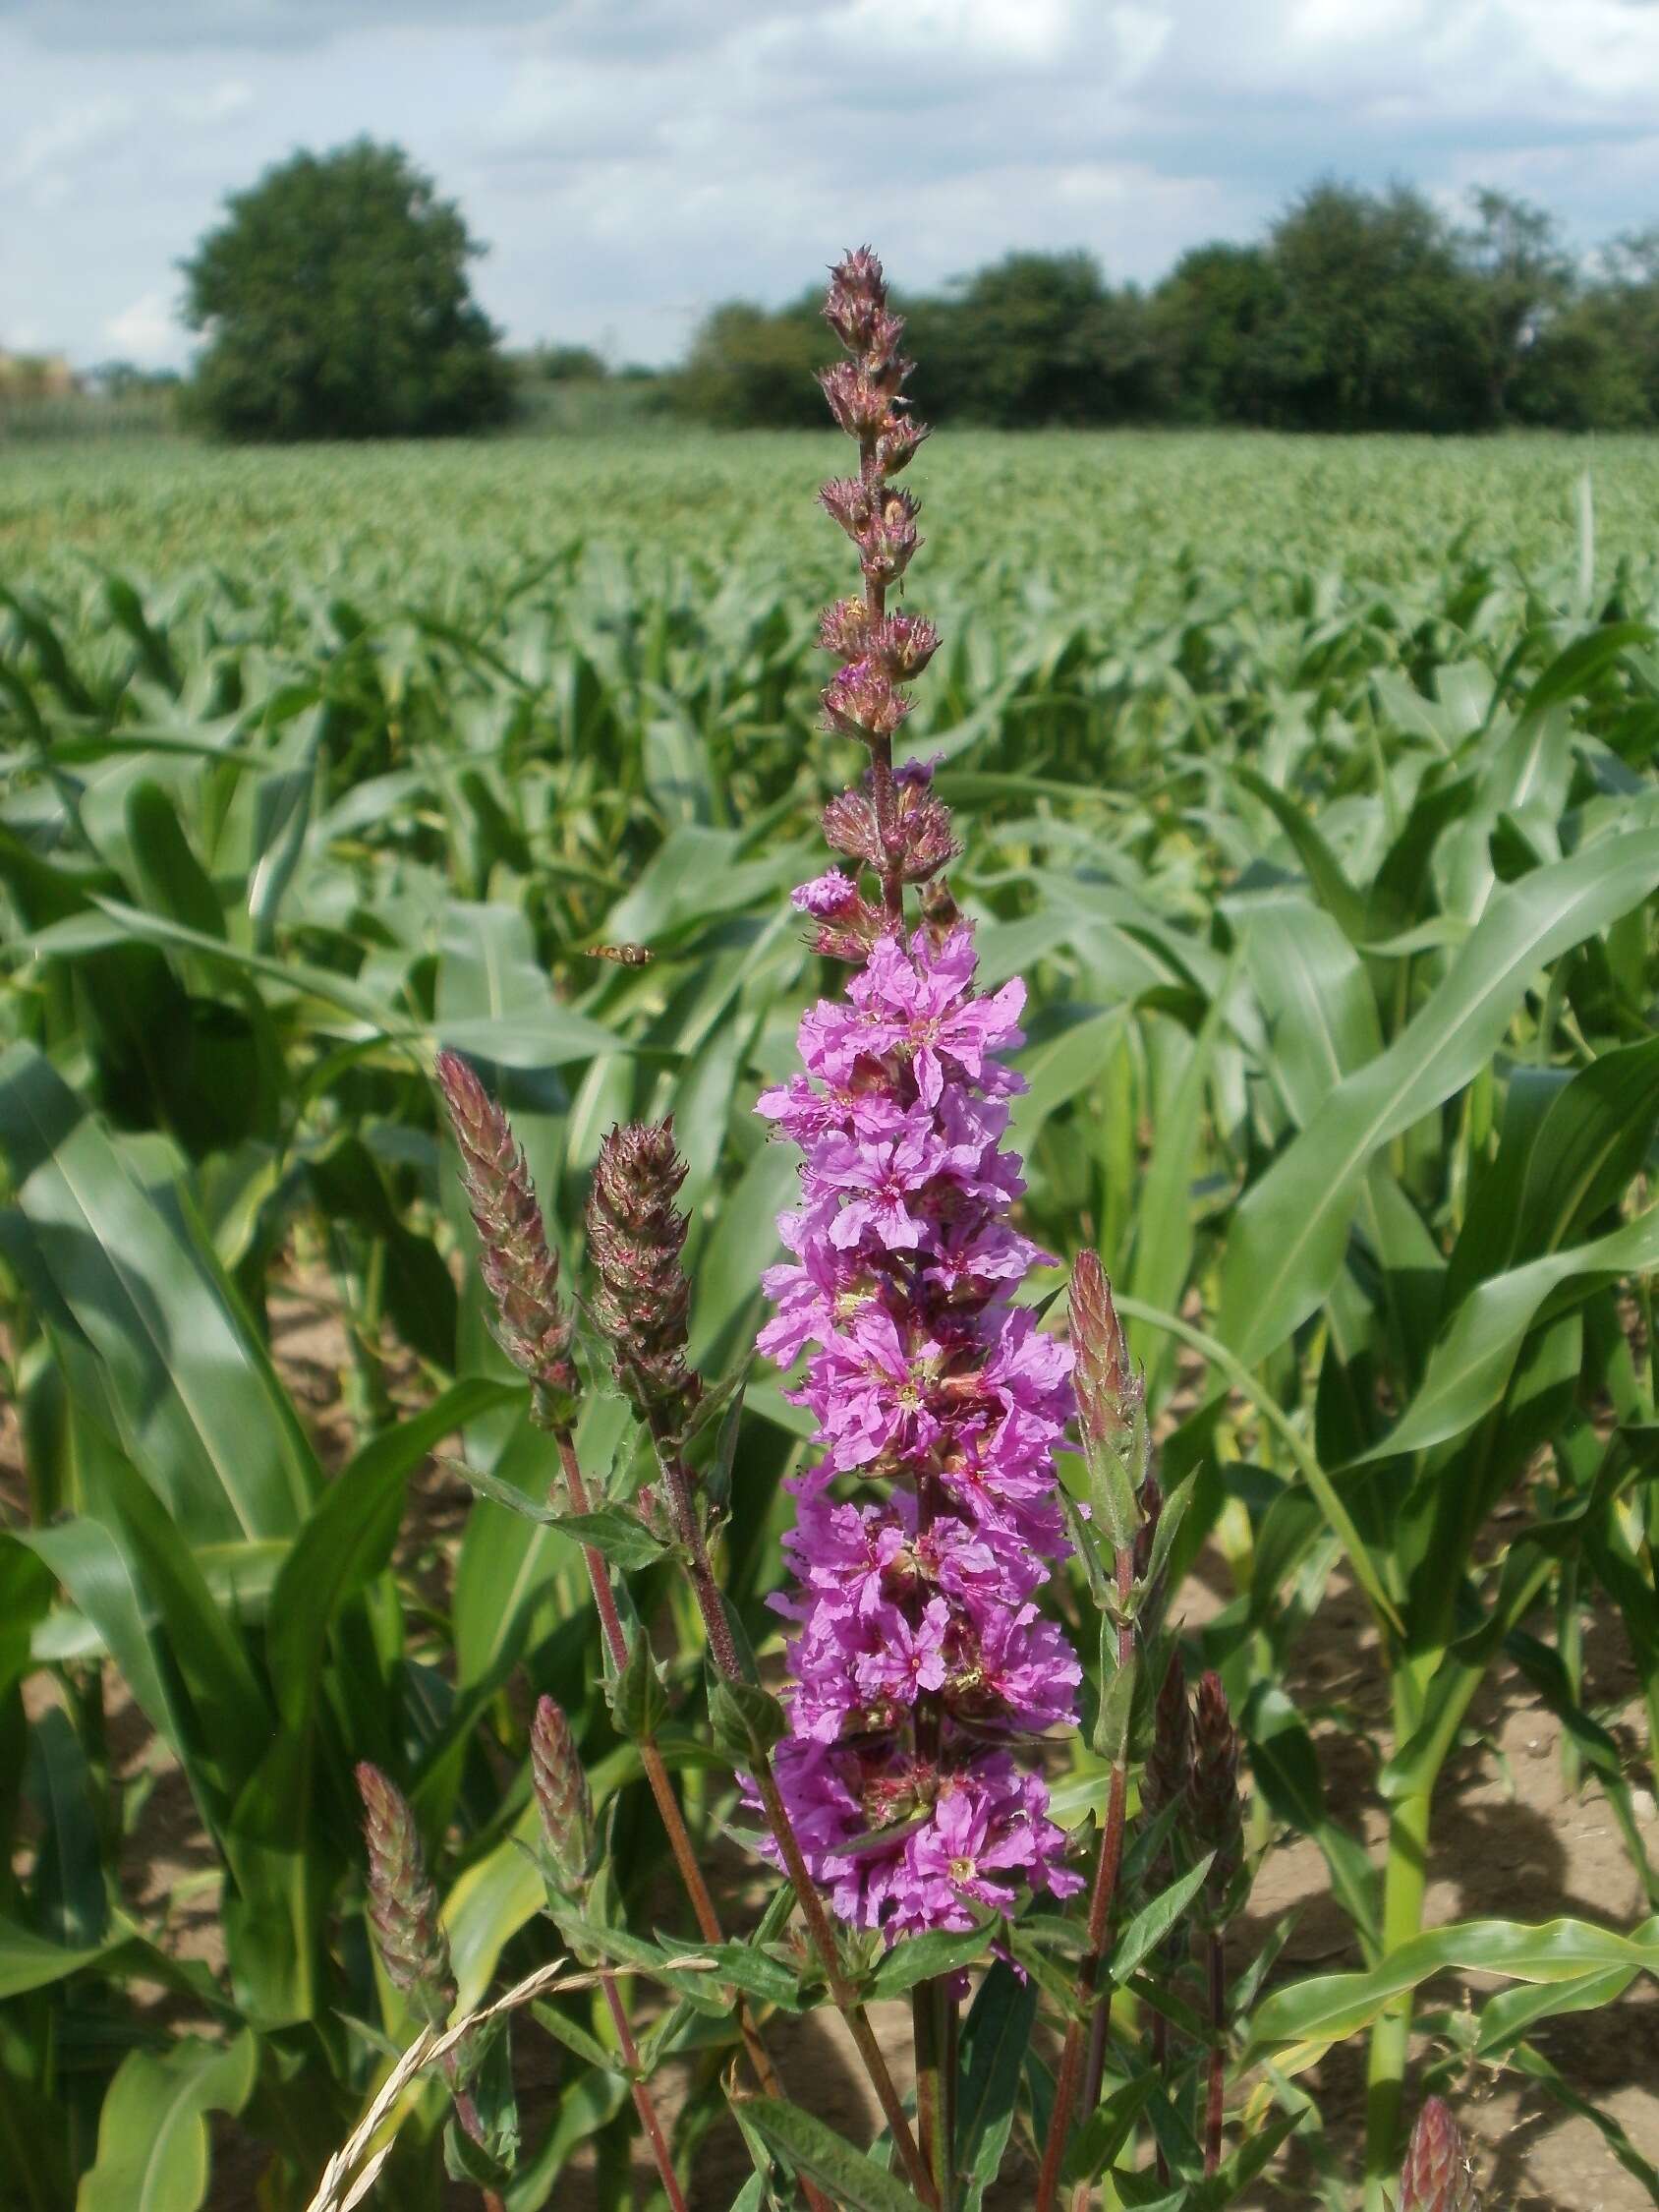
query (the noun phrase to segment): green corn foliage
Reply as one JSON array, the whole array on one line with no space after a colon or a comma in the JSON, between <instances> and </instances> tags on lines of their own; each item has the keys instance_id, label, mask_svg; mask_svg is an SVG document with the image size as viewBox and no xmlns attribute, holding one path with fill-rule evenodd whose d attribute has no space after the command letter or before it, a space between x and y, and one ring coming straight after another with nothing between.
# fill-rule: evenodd
<instances>
[{"instance_id":1,"label":"green corn foliage","mask_svg":"<svg viewBox=\"0 0 1659 2212\"><path fill-rule=\"evenodd\" d=\"M439 1048L461 1054L510 1117L565 1285L586 1295L586 1185L609 1127L669 1117L686 1165L691 1359L711 1385L686 1446L718 1512L723 1588L765 1662L778 1564L776 1489L804 1450L799 1416L764 1368L736 1395L792 1174L750 1111L827 974L802 946L785 892L818 866L815 613L841 557L811 515L823 440L683 437L274 456L131 441L9 454L0 605L0 1296L23 1448L0 1550L0 2122L26 2207L107 2201L136 2126L177 2108L156 2212L204 2201L208 2111L263 2142L270 2204L301 2206L410 2017L372 1963L351 1773L360 1759L398 1773L421 1824L462 2008L478 2004L543 1905L523 1679L558 1704L592 1782L607 1913L660 1884L633 1750L616 1732L577 1532L649 1618L662 1603L631 1422L578 1322L579 1457L595 1495L579 1533L543 1505L554 1471L524 1381L499 1349L429 1070ZM971 835L951 888L977 919L986 980L1027 976L1026 1226L1057 1253L1099 1252L1146 1380L1165 1491L1192 1478L1165 1572L1167 1620L1201 1544L1223 1538L1234 1600L1187 1657L1226 1685L1250 1792L1242 1885L1269 1836L1310 1836L1353 1935L1330 1975L1246 1972L1227 1994L1232 2056L1275 2063L1282 2114L1229 2093L1227 2158L1212 2181L1191 2170L1202 2054L1180 1922L1203 1877L1178 1830L1151 1846L1118 1965L1171 2009L1163 2097L1126 2058L1067 2153L1074 2180L1161 2153L1186 2202L1221 2205L1296 2126L1306 2172L1381 2210L1401 2174L1405 2055L1420 1984L1445 1970L1498 1974L1464 2040L1569 2102L1577 2094L1525 2038L1551 2012L1610 2002L1658 1963L1651 1928L1422 1923L1437 1776L1500 1659L1560 1718L1658 1907L1627 1748L1585 1697L1577 1620L1591 1602L1618 1613L1638 1672L1637 1733L1659 1724L1653 1332L1659 571L1649 551L1659 457L1637 440L1597 445L1593 539L1566 444L955 436L916 462L943 650L917 745ZM1051 1920L975 1996L957 2106L965 2202L1043 2135L1048 2083L1030 2008L1061 2003L1074 1956ZM123 1826L143 1813L105 1720L131 1702L195 1803L226 1962L182 1964L160 1909L122 1901ZM1391 1838L1368 1852L1353 1806L1327 1794L1293 1665L1309 1620L1339 1585L1364 1594L1387 1715L1372 1743ZM601 2012L560 2002L563 2098L522 2162L514 2206L553 2200L565 2164L630 2109ZM751 2146L858 2202L900 2201L886 2167L763 2102ZM733 1808L706 1762L701 1678L685 1627L661 1668L690 1825L710 1840ZM1345 2037L1370 2039L1372 2142L1328 2144L1300 2072ZM330 1322L340 1409L320 1426L284 1352L299 1302ZM650 2060L733 2038L732 2006L684 1975ZM406 2122L397 2202L435 2207L445 2159L434 2098ZM776 1950L729 1945L756 2002L788 1993ZM1056 1799L1081 1829L1105 1786L1086 1757ZM464 1513L440 1467L456 1437L487 1492ZM698 2066L687 2140L720 2109L719 2066ZM1612 2156L1642 2155L1598 2114Z\"/></svg>"}]
</instances>

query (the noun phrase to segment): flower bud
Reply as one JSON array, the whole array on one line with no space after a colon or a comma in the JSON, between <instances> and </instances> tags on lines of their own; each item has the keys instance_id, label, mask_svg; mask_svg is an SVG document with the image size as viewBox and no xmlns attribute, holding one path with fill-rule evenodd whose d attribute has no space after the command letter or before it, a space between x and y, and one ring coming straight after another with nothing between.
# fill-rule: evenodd
<instances>
[{"instance_id":1,"label":"flower bud","mask_svg":"<svg viewBox=\"0 0 1659 2212\"><path fill-rule=\"evenodd\" d=\"M882 262L868 246L850 251L830 270L831 279L824 310L824 316L849 352L867 351L886 310L887 290Z\"/></svg>"},{"instance_id":2,"label":"flower bud","mask_svg":"<svg viewBox=\"0 0 1659 2212\"><path fill-rule=\"evenodd\" d=\"M871 490L858 479L833 479L821 486L818 495L821 504L845 532L857 542L871 526L876 514L876 504Z\"/></svg>"},{"instance_id":3,"label":"flower bud","mask_svg":"<svg viewBox=\"0 0 1659 2212\"><path fill-rule=\"evenodd\" d=\"M1219 1675L1209 1670L1200 1679L1196 1703L1193 1761L1188 1785L1188 1806L1193 1838L1198 1852L1215 1854L1204 1888L1204 1905L1212 1924L1222 1924L1230 1911L1243 1861L1243 1835L1239 1789L1239 1741Z\"/></svg>"},{"instance_id":4,"label":"flower bud","mask_svg":"<svg viewBox=\"0 0 1659 2212\"><path fill-rule=\"evenodd\" d=\"M591 1792L564 1713L550 1697L543 1695L538 1704L530 1734L533 1784L539 1808L542 1834L561 1887L573 1892L586 1886L592 1861L594 1841L594 1812Z\"/></svg>"},{"instance_id":5,"label":"flower bud","mask_svg":"<svg viewBox=\"0 0 1659 2212\"><path fill-rule=\"evenodd\" d=\"M684 1361L691 1292L679 1260L689 1224L671 1203L688 1170L675 1151L671 1121L614 1127L601 1142L587 1214L590 1254L601 1279L593 1304L594 1316L610 1344L617 1382L640 1414L656 1427L676 1435L701 1395L701 1382Z\"/></svg>"},{"instance_id":6,"label":"flower bud","mask_svg":"<svg viewBox=\"0 0 1659 2212\"><path fill-rule=\"evenodd\" d=\"M820 619L818 642L822 648L843 662L856 661L866 653L870 636L870 614L865 603L859 599L846 599L834 603L824 611Z\"/></svg>"},{"instance_id":7,"label":"flower bud","mask_svg":"<svg viewBox=\"0 0 1659 2212\"><path fill-rule=\"evenodd\" d=\"M930 433L930 426L895 412L889 414L877 438L876 447L877 466L884 479L895 476L905 468Z\"/></svg>"},{"instance_id":8,"label":"flower bud","mask_svg":"<svg viewBox=\"0 0 1659 2212\"><path fill-rule=\"evenodd\" d=\"M525 1161L505 1115L460 1056L446 1051L438 1055L435 1071L459 1151L463 1187L481 1243L481 1270L497 1311L497 1339L510 1360L534 1384L538 1417L545 1426L568 1426L574 1416L581 1383L571 1357L573 1324L556 1294L558 1264L547 1244L541 1211Z\"/></svg>"},{"instance_id":9,"label":"flower bud","mask_svg":"<svg viewBox=\"0 0 1659 2212\"><path fill-rule=\"evenodd\" d=\"M915 523L920 503L906 492L887 492L867 525L857 533L862 567L868 579L885 586L901 576L921 542Z\"/></svg>"},{"instance_id":10,"label":"flower bud","mask_svg":"<svg viewBox=\"0 0 1659 2212\"><path fill-rule=\"evenodd\" d=\"M933 657L940 643L940 633L932 622L924 618L890 614L878 624L869 638L868 655L892 682L906 681L921 673Z\"/></svg>"},{"instance_id":11,"label":"flower bud","mask_svg":"<svg viewBox=\"0 0 1659 2212\"><path fill-rule=\"evenodd\" d=\"M865 900L852 880L833 867L823 876L792 891L791 903L820 923L809 941L822 956L857 962L867 960L872 947L885 926L882 913Z\"/></svg>"},{"instance_id":12,"label":"flower bud","mask_svg":"<svg viewBox=\"0 0 1659 2212\"><path fill-rule=\"evenodd\" d=\"M369 1920L387 1978L429 2026L441 2027L447 2020L457 1995L447 1941L440 1923L436 1892L425 1869L418 1834L410 1807L395 1786L372 1765L362 1762L355 1773L366 1815L365 1835L368 1848Z\"/></svg>"},{"instance_id":13,"label":"flower bud","mask_svg":"<svg viewBox=\"0 0 1659 2212\"><path fill-rule=\"evenodd\" d=\"M1142 1809L1153 1817L1166 1806L1187 1796L1192 1771L1192 1721L1183 1663L1178 1648L1173 1648L1156 1703L1153 1735L1141 1782Z\"/></svg>"},{"instance_id":14,"label":"flower bud","mask_svg":"<svg viewBox=\"0 0 1659 2212\"><path fill-rule=\"evenodd\" d=\"M845 433L860 439L875 438L888 421L890 394L885 387L887 378L873 375L851 362L843 362L818 373L818 379L837 426Z\"/></svg>"},{"instance_id":15,"label":"flower bud","mask_svg":"<svg viewBox=\"0 0 1659 2212\"><path fill-rule=\"evenodd\" d=\"M1424 2102L1413 2127L1401 2181L1399 2212L1480 2212L1463 2135L1447 2105L1436 2096Z\"/></svg>"},{"instance_id":16,"label":"flower bud","mask_svg":"<svg viewBox=\"0 0 1659 2212\"><path fill-rule=\"evenodd\" d=\"M1091 1505L1116 1551L1132 1546L1143 1516L1137 1492L1145 1447L1144 1388L1132 1365L1105 1272L1096 1253L1085 1250L1074 1264L1069 1297L1069 1332L1076 1361L1073 1379L1081 1443L1090 1478Z\"/></svg>"},{"instance_id":17,"label":"flower bud","mask_svg":"<svg viewBox=\"0 0 1659 2212\"><path fill-rule=\"evenodd\" d=\"M913 703L904 693L897 691L873 660L866 659L851 663L839 670L822 694L827 728L868 742L874 737L889 737L909 713Z\"/></svg>"},{"instance_id":18,"label":"flower bud","mask_svg":"<svg viewBox=\"0 0 1659 2212\"><path fill-rule=\"evenodd\" d=\"M873 801L867 789L843 791L826 804L821 819L825 839L832 848L871 867L880 867L883 862L882 846Z\"/></svg>"}]
</instances>

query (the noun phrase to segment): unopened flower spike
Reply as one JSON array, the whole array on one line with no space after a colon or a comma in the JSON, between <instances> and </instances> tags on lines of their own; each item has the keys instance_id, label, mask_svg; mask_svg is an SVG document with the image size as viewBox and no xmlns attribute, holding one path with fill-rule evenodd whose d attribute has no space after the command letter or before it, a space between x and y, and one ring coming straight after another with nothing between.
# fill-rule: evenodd
<instances>
[{"instance_id":1,"label":"unopened flower spike","mask_svg":"<svg viewBox=\"0 0 1659 2212\"><path fill-rule=\"evenodd\" d=\"M365 1835L368 1851L369 1916L377 1951L389 1980L428 2026L444 2026L458 1995L447 1941L439 1920L437 1893L426 1871L417 1830L409 1805L397 1788L374 1766L364 1762L356 1768L356 1779L365 1810Z\"/></svg>"},{"instance_id":2,"label":"unopened flower spike","mask_svg":"<svg viewBox=\"0 0 1659 2212\"><path fill-rule=\"evenodd\" d=\"M887 483L926 435L904 410L902 337L876 256L860 248L834 269L825 314L852 357L823 379L832 412L859 446L858 474L825 486L822 503L856 545L865 590L826 611L819 638L841 664L823 694L827 728L865 749L865 774L824 810L825 835L842 862L794 895L818 926L817 946L855 966L845 997L821 1003L799 1024L802 1071L761 1099L760 1111L802 1150L800 1204L779 1223L789 1257L765 1277L775 1309L759 1348L786 1368L806 1355L794 1398L813 1418L819 1456L792 1484L798 1520L784 1543L796 1587L775 1602L790 1621L788 1733L774 1751L775 1774L811 1871L840 1918L894 1939L1015 1909L1021 1886L1065 1896L1078 1889L1034 1753L1046 1733L1075 1726L1080 1666L1036 1598L1065 1546L1054 1463L1072 1410L1070 1351L1013 1301L1022 1277L1045 1258L1010 1220L1024 1184L1005 1139L1023 985L978 991L973 934L938 881L958 848L926 764L894 765L891 745L940 639L925 617L888 613L885 595L917 549L916 500ZM917 927L904 909L912 888L927 887Z\"/></svg>"},{"instance_id":3,"label":"unopened flower spike","mask_svg":"<svg viewBox=\"0 0 1659 2212\"><path fill-rule=\"evenodd\" d=\"M1239 1788L1239 1740L1219 1674L1209 1670L1200 1678L1193 1724L1193 1759L1187 1790L1192 1834L1197 1852L1215 1854L1203 1891L1204 1911L1212 1926L1222 1925L1231 1909L1243 1863L1243 1834Z\"/></svg>"},{"instance_id":4,"label":"unopened flower spike","mask_svg":"<svg viewBox=\"0 0 1659 2212\"><path fill-rule=\"evenodd\" d=\"M613 1128L601 1141L587 1214L590 1256L601 1283L593 1301L594 1317L608 1343L618 1385L661 1440L679 1436L702 1392L699 1378L685 1362L690 1293L680 1257L689 1224L673 1204L687 1170L676 1151L671 1119L658 1125L635 1124Z\"/></svg>"},{"instance_id":5,"label":"unopened flower spike","mask_svg":"<svg viewBox=\"0 0 1659 2212\"><path fill-rule=\"evenodd\" d=\"M1399 2212L1481 2212L1464 2138L1455 2118L1443 2100L1432 2096L1424 2102L1414 2125L1401 2180Z\"/></svg>"},{"instance_id":6,"label":"unopened flower spike","mask_svg":"<svg viewBox=\"0 0 1659 2212\"><path fill-rule=\"evenodd\" d=\"M530 1734L533 1784L538 1806L542 1837L561 1889L575 1894L586 1887L592 1870L595 1842L594 1809L590 1787L564 1713L551 1697L543 1696L539 1700Z\"/></svg>"},{"instance_id":7,"label":"unopened flower spike","mask_svg":"<svg viewBox=\"0 0 1659 2212\"><path fill-rule=\"evenodd\" d=\"M438 1055L435 1071L459 1151L463 1186L481 1243L481 1270L497 1311L497 1339L507 1356L534 1385L537 1418L547 1426L569 1427L574 1420L581 1383L571 1354L574 1323L557 1291L558 1263L547 1243L541 1208L525 1162L506 1116L463 1059L447 1050Z\"/></svg>"}]
</instances>

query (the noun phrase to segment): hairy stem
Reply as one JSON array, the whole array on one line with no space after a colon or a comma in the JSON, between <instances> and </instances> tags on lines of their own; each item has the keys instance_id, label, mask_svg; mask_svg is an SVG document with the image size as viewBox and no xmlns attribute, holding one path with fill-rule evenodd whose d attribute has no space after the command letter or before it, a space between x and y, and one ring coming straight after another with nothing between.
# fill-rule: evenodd
<instances>
[{"instance_id":1,"label":"hairy stem","mask_svg":"<svg viewBox=\"0 0 1659 2212\"><path fill-rule=\"evenodd\" d=\"M671 2212L688 2212L655 2104L643 2075L640 2055L623 2001L612 1977L606 1974L602 1981L603 1992L617 2034L620 2053L633 2077L631 2084L633 2099L653 2155Z\"/></svg>"},{"instance_id":2,"label":"hairy stem","mask_svg":"<svg viewBox=\"0 0 1659 2212\"><path fill-rule=\"evenodd\" d=\"M883 860L880 868L885 915L893 928L901 931L904 919L902 880L895 855L892 757L891 735L881 734L870 738L872 797ZM873 498L879 498L884 484L873 436L860 440L860 478ZM886 584L866 573L864 595L872 628L885 616Z\"/></svg>"}]
</instances>

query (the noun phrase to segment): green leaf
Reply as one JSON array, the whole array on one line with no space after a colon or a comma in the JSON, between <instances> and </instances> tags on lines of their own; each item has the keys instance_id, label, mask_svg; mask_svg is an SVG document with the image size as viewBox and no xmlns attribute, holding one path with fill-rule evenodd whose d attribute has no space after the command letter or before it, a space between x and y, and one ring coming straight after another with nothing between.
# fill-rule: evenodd
<instances>
[{"instance_id":1,"label":"green leaf","mask_svg":"<svg viewBox=\"0 0 1659 2212\"><path fill-rule=\"evenodd\" d=\"M143 2050L129 2053L116 2073L100 2112L96 2162L84 2177L76 2199L76 2212L197 2212L205 2199L209 2174L207 2113L239 2114L252 2092L257 2070L257 2044L246 2029L227 2046L215 2046L189 2037L160 2058Z\"/></svg>"},{"instance_id":2,"label":"green leaf","mask_svg":"<svg viewBox=\"0 0 1659 2212\"><path fill-rule=\"evenodd\" d=\"M736 1768L746 1768L767 1754L787 1730L787 1719L777 1700L756 1684L711 1675L708 1688L709 1713L714 1744Z\"/></svg>"},{"instance_id":3,"label":"green leaf","mask_svg":"<svg viewBox=\"0 0 1659 2212\"><path fill-rule=\"evenodd\" d=\"M513 907L451 901L444 911L440 955L440 1007L467 1005L472 1013L440 1012L436 1035L443 1046L507 1068L547 1069L628 1050L616 1034L553 998L525 914Z\"/></svg>"},{"instance_id":4,"label":"green leaf","mask_svg":"<svg viewBox=\"0 0 1659 2212\"><path fill-rule=\"evenodd\" d=\"M1439 1971L1479 1971L1536 1983L1571 1982L1588 1973L1626 1968L1659 1974L1659 1918L1650 1918L1627 1936L1578 1920L1560 1918L1537 1926L1506 1921L1470 1921L1428 1932L1402 1944L1372 1971L1315 1977L1270 1995L1257 2009L1249 2029L1244 2064L1268 2052L1294 2047L1296 2067L1310 2063L1330 2045L1361 2032L1392 2000Z\"/></svg>"},{"instance_id":5,"label":"green leaf","mask_svg":"<svg viewBox=\"0 0 1659 2212\"><path fill-rule=\"evenodd\" d=\"M521 1394L516 1386L474 1376L453 1384L422 1412L375 1435L347 1465L311 1517L280 1571L271 1599L267 1663L285 1722L295 1728L305 1721L322 1663L324 1638L343 1604L386 1565L395 1543L407 1481L441 1441L486 1410L516 1402Z\"/></svg>"},{"instance_id":6,"label":"green leaf","mask_svg":"<svg viewBox=\"0 0 1659 2212\"><path fill-rule=\"evenodd\" d=\"M560 1532L585 1546L594 1547L622 1569L640 1569L654 1565L668 1555L667 1547L645 1527L634 1514L620 1506L608 1506L587 1514L568 1514L557 1517L554 1524Z\"/></svg>"},{"instance_id":7,"label":"green leaf","mask_svg":"<svg viewBox=\"0 0 1659 2212\"><path fill-rule=\"evenodd\" d=\"M1157 2075L1148 2068L1117 2087L1088 2116L1068 2148L1061 2174L1068 2183L1092 2183L1116 2159L1158 2083Z\"/></svg>"},{"instance_id":8,"label":"green leaf","mask_svg":"<svg viewBox=\"0 0 1659 2212\"><path fill-rule=\"evenodd\" d=\"M900 2181L861 2153L809 2113L792 2104L764 2096L744 2099L742 2116L766 2143L782 2155L795 2170L822 2183L848 2212L919 2212L919 2200Z\"/></svg>"},{"instance_id":9,"label":"green leaf","mask_svg":"<svg viewBox=\"0 0 1659 2212\"><path fill-rule=\"evenodd\" d=\"M1000 2171L1016 2111L1024 2054L1030 2042L1037 2010L1036 1983L1015 1973L1008 1961L998 1958L982 1982L962 2026L956 2116L956 2162L964 2182L963 2212L980 2212L985 2190Z\"/></svg>"},{"instance_id":10,"label":"green leaf","mask_svg":"<svg viewBox=\"0 0 1659 2212\"><path fill-rule=\"evenodd\" d=\"M937 1931L899 1939L881 1959L870 1982L870 1995L878 2002L901 1995L922 1982L971 1965L983 1956L998 1917L990 1914L971 1930L958 1932Z\"/></svg>"},{"instance_id":11,"label":"green leaf","mask_svg":"<svg viewBox=\"0 0 1659 2212\"><path fill-rule=\"evenodd\" d=\"M1478 1284L1458 1308L1449 1326L1432 1351L1422 1384L1395 1427L1355 1465L1420 1451L1464 1433L1502 1399L1524 1341L1546 1301L1565 1288L1588 1290L1659 1266L1659 1206L1593 1242L1535 1259Z\"/></svg>"},{"instance_id":12,"label":"green leaf","mask_svg":"<svg viewBox=\"0 0 1659 2212\"><path fill-rule=\"evenodd\" d=\"M19 1043L0 1058L0 1150L8 1161L40 1260L95 1356L108 1398L92 1411L116 1420L126 1453L193 1542L293 1535L321 1485L320 1472L282 1386L209 1249L181 1203L156 1204L89 1110L31 1046Z\"/></svg>"},{"instance_id":13,"label":"green leaf","mask_svg":"<svg viewBox=\"0 0 1659 2212\"><path fill-rule=\"evenodd\" d=\"M1122 1988L1141 1961L1163 1941L1201 1887L1214 1857L1212 1851L1134 1915L1116 1939L1110 1964L1111 1980Z\"/></svg>"},{"instance_id":14,"label":"green leaf","mask_svg":"<svg viewBox=\"0 0 1659 2212\"><path fill-rule=\"evenodd\" d=\"M66 1713L55 1705L40 1714L29 1732L29 1792L38 1825L31 1889L36 1921L54 1941L73 1950L96 1948L104 1940L109 1910L101 1859L98 1815L87 1762Z\"/></svg>"},{"instance_id":15,"label":"green leaf","mask_svg":"<svg viewBox=\"0 0 1659 2212\"><path fill-rule=\"evenodd\" d=\"M0 1916L0 2000L51 1986L89 1965L107 1959L119 1947L119 1941L75 1949L66 1948L10 1919Z\"/></svg>"},{"instance_id":16,"label":"green leaf","mask_svg":"<svg viewBox=\"0 0 1659 2212\"><path fill-rule=\"evenodd\" d=\"M1350 883L1321 832L1289 795L1282 790L1246 763L1236 763L1230 771L1235 781L1267 807L1284 830L1323 906L1351 945L1363 946L1369 933L1366 902Z\"/></svg>"},{"instance_id":17,"label":"green leaf","mask_svg":"<svg viewBox=\"0 0 1659 2212\"><path fill-rule=\"evenodd\" d=\"M1248 1367L1276 1348L1326 1297L1342 1266L1356 1193L1372 1154L1471 1080L1494 1051L1534 974L1551 960L1651 896L1659 877L1659 831L1638 830L1611 836L1498 891L1427 1003L1380 1057L1339 1084L1237 1208L1228 1243L1217 1332Z\"/></svg>"},{"instance_id":18,"label":"green leaf","mask_svg":"<svg viewBox=\"0 0 1659 2212\"><path fill-rule=\"evenodd\" d=\"M618 1731L638 1744L654 1741L667 1716L668 1702L644 1629L635 1630L625 1665L618 1676L605 1679L605 1698Z\"/></svg>"}]
</instances>

